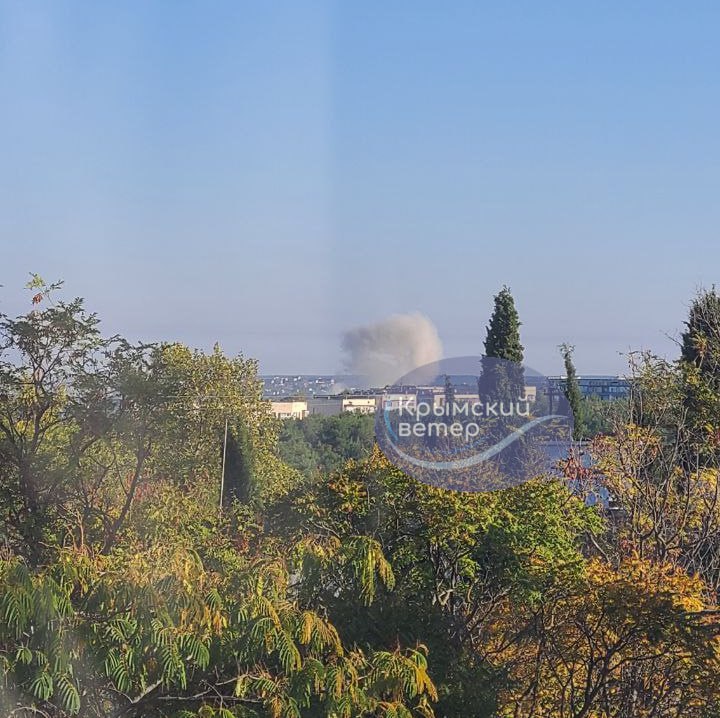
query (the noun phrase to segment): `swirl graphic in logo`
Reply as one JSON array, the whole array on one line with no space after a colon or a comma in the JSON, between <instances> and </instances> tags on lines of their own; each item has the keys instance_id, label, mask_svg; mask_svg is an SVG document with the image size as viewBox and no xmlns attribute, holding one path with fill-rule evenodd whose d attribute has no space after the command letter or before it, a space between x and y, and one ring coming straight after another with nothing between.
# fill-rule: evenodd
<instances>
[{"instance_id":1,"label":"swirl graphic in logo","mask_svg":"<svg viewBox=\"0 0 720 718\"><path fill-rule=\"evenodd\" d=\"M378 403L376 418L376 438L381 448L391 462L416 479L437 487L472 492L489 491L513 486L550 471L571 445L573 422L570 408L564 396L551 394L545 377L529 368L505 360L482 357L462 357L442 360L416 369L384 389Z\"/></svg>"}]
</instances>

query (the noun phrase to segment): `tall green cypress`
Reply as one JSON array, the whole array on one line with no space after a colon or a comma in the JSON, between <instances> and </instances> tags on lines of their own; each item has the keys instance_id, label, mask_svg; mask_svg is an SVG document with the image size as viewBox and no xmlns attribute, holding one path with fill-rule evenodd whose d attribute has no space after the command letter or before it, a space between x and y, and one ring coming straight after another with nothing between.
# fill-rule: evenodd
<instances>
[{"instance_id":1,"label":"tall green cypress","mask_svg":"<svg viewBox=\"0 0 720 718\"><path fill-rule=\"evenodd\" d=\"M452 420L454 413L453 407L455 400L455 388L449 375L446 374L444 384L444 392L446 416Z\"/></svg>"},{"instance_id":2,"label":"tall green cypress","mask_svg":"<svg viewBox=\"0 0 720 718\"><path fill-rule=\"evenodd\" d=\"M708 378L720 379L720 297L714 289L702 292L693 300L686 325L686 330L682 335L681 360L694 366Z\"/></svg>"},{"instance_id":3,"label":"tall green cypress","mask_svg":"<svg viewBox=\"0 0 720 718\"><path fill-rule=\"evenodd\" d=\"M487 330L486 338L484 344L485 356L502 359L522 364L524 348L520 341L519 329L521 325L512 294L506 285L501 290L494 298L494 309Z\"/></svg>"},{"instance_id":4,"label":"tall green cypress","mask_svg":"<svg viewBox=\"0 0 720 718\"><path fill-rule=\"evenodd\" d=\"M480 398L491 398L503 401L515 401L524 396L524 371L522 366L524 349L520 341L519 329L521 325L512 294L506 285L494 298L494 309L488 325L484 346L484 355L482 359L482 375L478 383Z\"/></svg>"},{"instance_id":5,"label":"tall green cypress","mask_svg":"<svg viewBox=\"0 0 720 718\"><path fill-rule=\"evenodd\" d=\"M254 449L246 426L242 423L229 431L227 440L224 485L223 504L229 506L235 499L241 503L249 503L255 496Z\"/></svg>"},{"instance_id":6,"label":"tall green cypress","mask_svg":"<svg viewBox=\"0 0 720 718\"><path fill-rule=\"evenodd\" d=\"M690 431L690 437L695 446L695 450L705 462L710 461L714 463L719 460L716 438L720 428L720 297L714 288L698 294L691 305L685 331L682 335L681 359L679 364L684 386L684 406L687 427Z\"/></svg>"},{"instance_id":7,"label":"tall green cypress","mask_svg":"<svg viewBox=\"0 0 720 718\"><path fill-rule=\"evenodd\" d=\"M573 440L579 441L585 438L586 430L583 413L583 404L576 371L572 357L575 347L564 342L559 348L564 361L565 371L566 376L564 384L564 393L572 411L574 423L573 434Z\"/></svg>"}]
</instances>

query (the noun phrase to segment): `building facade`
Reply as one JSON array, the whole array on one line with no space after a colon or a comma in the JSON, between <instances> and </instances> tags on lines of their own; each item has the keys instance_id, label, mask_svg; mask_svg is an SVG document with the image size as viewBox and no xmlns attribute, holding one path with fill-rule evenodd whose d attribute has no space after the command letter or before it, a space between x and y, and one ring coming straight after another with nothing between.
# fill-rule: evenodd
<instances>
[{"instance_id":1,"label":"building facade","mask_svg":"<svg viewBox=\"0 0 720 718\"><path fill-rule=\"evenodd\" d=\"M610 401L628 397L630 390L630 381L624 377L599 375L597 376L577 376L578 386L583 397L596 397L604 401ZM557 376L548 378L548 384L547 389L550 396L560 396L564 395L566 376Z\"/></svg>"},{"instance_id":2,"label":"building facade","mask_svg":"<svg viewBox=\"0 0 720 718\"><path fill-rule=\"evenodd\" d=\"M304 400L282 400L280 401L271 401L271 412L276 418L283 419L301 419L308 415L308 402Z\"/></svg>"}]
</instances>

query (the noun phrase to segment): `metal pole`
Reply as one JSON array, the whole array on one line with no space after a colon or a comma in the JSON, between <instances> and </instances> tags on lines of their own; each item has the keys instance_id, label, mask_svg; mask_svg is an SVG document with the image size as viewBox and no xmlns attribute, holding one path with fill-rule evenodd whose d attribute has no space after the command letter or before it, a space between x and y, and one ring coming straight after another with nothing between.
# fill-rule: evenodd
<instances>
[{"instance_id":1,"label":"metal pole","mask_svg":"<svg viewBox=\"0 0 720 718\"><path fill-rule=\"evenodd\" d=\"M221 510L223 505L224 484L225 476L226 454L227 445L228 427L228 419L227 416L225 420L224 439L223 445L222 468L220 490L220 502L219 504Z\"/></svg>"}]
</instances>

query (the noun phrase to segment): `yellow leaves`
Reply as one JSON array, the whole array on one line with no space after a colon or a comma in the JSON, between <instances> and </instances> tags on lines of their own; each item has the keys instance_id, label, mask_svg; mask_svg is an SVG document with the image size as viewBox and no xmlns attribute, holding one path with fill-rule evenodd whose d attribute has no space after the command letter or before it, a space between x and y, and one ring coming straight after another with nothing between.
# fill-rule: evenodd
<instances>
[{"instance_id":1,"label":"yellow leaves","mask_svg":"<svg viewBox=\"0 0 720 718\"><path fill-rule=\"evenodd\" d=\"M234 688L233 693L234 697L242 698L246 695L249 687L249 676L246 674L242 674L237 677Z\"/></svg>"},{"instance_id":2,"label":"yellow leaves","mask_svg":"<svg viewBox=\"0 0 720 718\"><path fill-rule=\"evenodd\" d=\"M301 625L299 639L301 643L306 644L310 642L315 624L315 615L309 611L303 611L301 619Z\"/></svg>"},{"instance_id":3,"label":"yellow leaves","mask_svg":"<svg viewBox=\"0 0 720 718\"><path fill-rule=\"evenodd\" d=\"M673 564L645 560L634 554L623 561L617 570L598 558L588 561L586 592L581 599L588 615L613 610L615 619L627 625L636 625L644 621L667 620L669 626L679 620L684 613L700 611L707 607L706 599L707 588L698 576L692 576Z\"/></svg>"},{"instance_id":4,"label":"yellow leaves","mask_svg":"<svg viewBox=\"0 0 720 718\"><path fill-rule=\"evenodd\" d=\"M343 653L342 645L337 631L333 625L324 620L314 612L305 610L301 613L297 628L295 633L300 644L308 646L318 653L330 650L337 656L341 656Z\"/></svg>"},{"instance_id":5,"label":"yellow leaves","mask_svg":"<svg viewBox=\"0 0 720 718\"><path fill-rule=\"evenodd\" d=\"M335 669L333 674L331 671L331 675L330 688L331 694L335 699L339 699L342 697L344 684L343 675L342 671L339 669Z\"/></svg>"},{"instance_id":6,"label":"yellow leaves","mask_svg":"<svg viewBox=\"0 0 720 718\"><path fill-rule=\"evenodd\" d=\"M387 589L392 590L395 584L395 579L391 565L386 559L379 543L375 540L366 536L359 536L351 540L348 545L349 559L360 585L362 599L368 606L373 600L377 591L376 580L376 574Z\"/></svg>"},{"instance_id":7,"label":"yellow leaves","mask_svg":"<svg viewBox=\"0 0 720 718\"><path fill-rule=\"evenodd\" d=\"M209 622L213 632L218 635L222 633L225 628L229 625L229 618L222 612L218 610L210 613Z\"/></svg>"},{"instance_id":8,"label":"yellow leaves","mask_svg":"<svg viewBox=\"0 0 720 718\"><path fill-rule=\"evenodd\" d=\"M692 619L711 606L705 599L707 591L702 581L671 564L649 561L632 554L615 567L598 558L589 559L582 583L575 588L561 586L546 595L539 609L508 600L494 611L487 625L485 651L495 667L509 672L509 683L500 698L509 715L533 715L544 718L568 715L566 708L570 695L584 695L585 685L598 685L609 694L620 689L629 674L640 682L650 705L653 700L663 700L663 683L652 682L655 674L663 675L665 684L682 686L685 696L699 695L706 689L702 674L718 670L718 647L716 638L709 638L700 620ZM532 626L532 630L518 633L518 626ZM525 705L530 695L535 695L536 704ZM595 715L591 704L586 714Z\"/></svg>"},{"instance_id":9,"label":"yellow leaves","mask_svg":"<svg viewBox=\"0 0 720 718\"><path fill-rule=\"evenodd\" d=\"M389 696L393 702L403 702L420 697L437 700L437 691L427 672L426 649L423 645L416 650L388 652L384 651L379 651L373 654L371 658L372 665L371 680L375 688L380 694Z\"/></svg>"},{"instance_id":10,"label":"yellow leaves","mask_svg":"<svg viewBox=\"0 0 720 718\"><path fill-rule=\"evenodd\" d=\"M341 546L340 540L336 535L322 536L312 534L304 537L294 545L293 552L296 557L301 559L309 557L317 561L322 565L326 565L328 561L336 557Z\"/></svg>"},{"instance_id":11,"label":"yellow leaves","mask_svg":"<svg viewBox=\"0 0 720 718\"><path fill-rule=\"evenodd\" d=\"M437 701L438 697L437 690L427 672L428 665L427 660L427 647L421 644L417 649L409 652L408 658L409 662L415 666L413 683L415 690L415 695L420 695L425 694L433 701Z\"/></svg>"}]
</instances>

